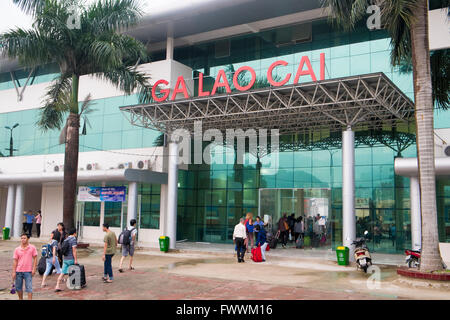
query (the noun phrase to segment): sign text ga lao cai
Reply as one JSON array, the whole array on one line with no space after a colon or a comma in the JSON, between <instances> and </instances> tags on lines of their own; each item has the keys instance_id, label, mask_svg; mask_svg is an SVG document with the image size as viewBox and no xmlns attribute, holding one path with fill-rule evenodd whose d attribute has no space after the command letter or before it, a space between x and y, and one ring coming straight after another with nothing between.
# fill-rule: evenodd
<instances>
[{"instance_id":1,"label":"sign text ga lao cai","mask_svg":"<svg viewBox=\"0 0 450 320\"><path fill-rule=\"evenodd\" d=\"M178 94L182 94L186 99L190 98L186 86L185 80L183 76L179 76L171 95L171 89L164 89L160 88L159 92L163 96L158 96L156 91L159 85L169 85L168 81L161 79L155 82L152 88L152 97L154 101L159 102L166 101L170 96L170 100L174 100ZM252 88L256 80L256 74L254 69L248 66L244 66L237 69L233 76L233 86L239 91L246 91ZM230 83L229 83L224 70L219 70L216 77L215 82L211 91L204 91L204 77L203 73L199 73L198 96L201 97L211 96L216 93L218 88L224 88L227 93L231 93ZM313 81L318 81L308 56L302 56L293 82L294 84L298 83L301 76L309 75ZM267 79L271 86L277 87L285 85L290 79L292 74L288 73L282 81L275 81L272 76L273 70L279 66L287 66L288 62L282 60L278 60L271 64L267 71ZM325 80L325 53L320 53L320 61L319 80ZM238 84L239 74L247 70L251 76L251 80L244 85Z\"/></svg>"}]
</instances>

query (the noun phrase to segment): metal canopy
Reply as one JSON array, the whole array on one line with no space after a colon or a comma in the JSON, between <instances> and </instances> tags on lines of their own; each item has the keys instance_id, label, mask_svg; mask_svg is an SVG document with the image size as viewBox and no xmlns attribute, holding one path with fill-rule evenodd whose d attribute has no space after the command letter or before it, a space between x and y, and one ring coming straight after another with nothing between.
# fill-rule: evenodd
<instances>
[{"instance_id":1,"label":"metal canopy","mask_svg":"<svg viewBox=\"0 0 450 320\"><path fill-rule=\"evenodd\" d=\"M210 129L220 129L223 133L227 129L279 129L280 134L308 132L325 129L331 132L341 131L349 126L353 128L363 126L367 129L379 129L384 125L393 126L399 122L408 122L414 118L414 103L396 87L384 73L369 74L277 87L272 87L241 92L158 103L120 107L131 124L170 133L179 128L187 129L192 135L195 121L202 121L203 131Z\"/></svg>"}]
</instances>

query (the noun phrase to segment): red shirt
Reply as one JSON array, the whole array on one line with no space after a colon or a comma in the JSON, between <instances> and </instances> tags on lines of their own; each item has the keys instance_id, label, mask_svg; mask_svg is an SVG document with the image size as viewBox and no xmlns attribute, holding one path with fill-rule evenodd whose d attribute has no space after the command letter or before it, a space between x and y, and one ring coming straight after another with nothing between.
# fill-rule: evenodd
<instances>
[{"instance_id":1,"label":"red shirt","mask_svg":"<svg viewBox=\"0 0 450 320\"><path fill-rule=\"evenodd\" d=\"M15 259L18 261L17 265L16 272L32 272L33 262L33 258L37 256L37 251L35 247L33 245L29 244L26 248L22 248L21 246L15 249L13 259Z\"/></svg>"}]
</instances>

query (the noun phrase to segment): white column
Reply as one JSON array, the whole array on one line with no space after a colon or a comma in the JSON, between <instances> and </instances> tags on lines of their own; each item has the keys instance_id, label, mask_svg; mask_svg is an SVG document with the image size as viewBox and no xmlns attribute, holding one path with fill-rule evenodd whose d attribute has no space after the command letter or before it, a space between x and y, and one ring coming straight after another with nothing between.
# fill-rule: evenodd
<instances>
[{"instance_id":1,"label":"white column","mask_svg":"<svg viewBox=\"0 0 450 320\"><path fill-rule=\"evenodd\" d=\"M166 50L166 59L169 60L173 60L174 46L174 41L173 37L167 37Z\"/></svg>"},{"instance_id":2,"label":"white column","mask_svg":"<svg viewBox=\"0 0 450 320\"><path fill-rule=\"evenodd\" d=\"M13 228L14 214L14 210L15 190L15 186L13 185L9 185L8 187L7 202L6 206L5 227L6 227L10 229L10 236L12 236Z\"/></svg>"},{"instance_id":3,"label":"white column","mask_svg":"<svg viewBox=\"0 0 450 320\"><path fill-rule=\"evenodd\" d=\"M355 240L356 236L355 200L354 159L354 133L349 126L346 131L343 131L342 138L342 198L343 208L342 212L343 220L343 244L350 249L350 260L354 262L353 252L354 254L354 247L351 243Z\"/></svg>"},{"instance_id":4,"label":"white column","mask_svg":"<svg viewBox=\"0 0 450 320\"><path fill-rule=\"evenodd\" d=\"M127 221L125 221L124 225L127 226L129 225L129 220L133 219L137 220L138 200L138 186L137 182L129 182L128 189L128 194L127 215Z\"/></svg>"},{"instance_id":5,"label":"white column","mask_svg":"<svg viewBox=\"0 0 450 320\"><path fill-rule=\"evenodd\" d=\"M411 218L411 241L412 249L417 250L421 248L421 219L420 196L420 187L418 177L410 177L410 196Z\"/></svg>"},{"instance_id":6,"label":"white column","mask_svg":"<svg viewBox=\"0 0 450 320\"><path fill-rule=\"evenodd\" d=\"M14 227L14 237L20 237L20 236L22 232L22 227L24 204L24 186L22 185L17 185L16 189L15 200L15 206Z\"/></svg>"},{"instance_id":7,"label":"white column","mask_svg":"<svg viewBox=\"0 0 450 320\"><path fill-rule=\"evenodd\" d=\"M178 169L177 165L178 161L178 143L171 141L169 143L168 172L167 201L166 235L170 238L170 249L175 249L176 242L177 218L177 201L178 179Z\"/></svg>"}]
</instances>

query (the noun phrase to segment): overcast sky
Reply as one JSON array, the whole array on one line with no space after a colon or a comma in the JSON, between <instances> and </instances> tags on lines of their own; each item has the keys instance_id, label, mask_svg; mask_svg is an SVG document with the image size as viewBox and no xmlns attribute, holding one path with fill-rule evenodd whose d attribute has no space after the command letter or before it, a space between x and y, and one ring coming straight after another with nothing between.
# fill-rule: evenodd
<instances>
[{"instance_id":1,"label":"overcast sky","mask_svg":"<svg viewBox=\"0 0 450 320\"><path fill-rule=\"evenodd\" d=\"M13 28L18 27L27 28L31 28L32 21L30 17L22 12L17 6L13 4L12 0L0 0L0 33ZM195 3L207 2L213 0L143 0L145 6L144 9L145 12L160 12L164 11L169 10L175 7L180 8L191 5ZM85 0L86 4L97 0Z\"/></svg>"}]
</instances>

